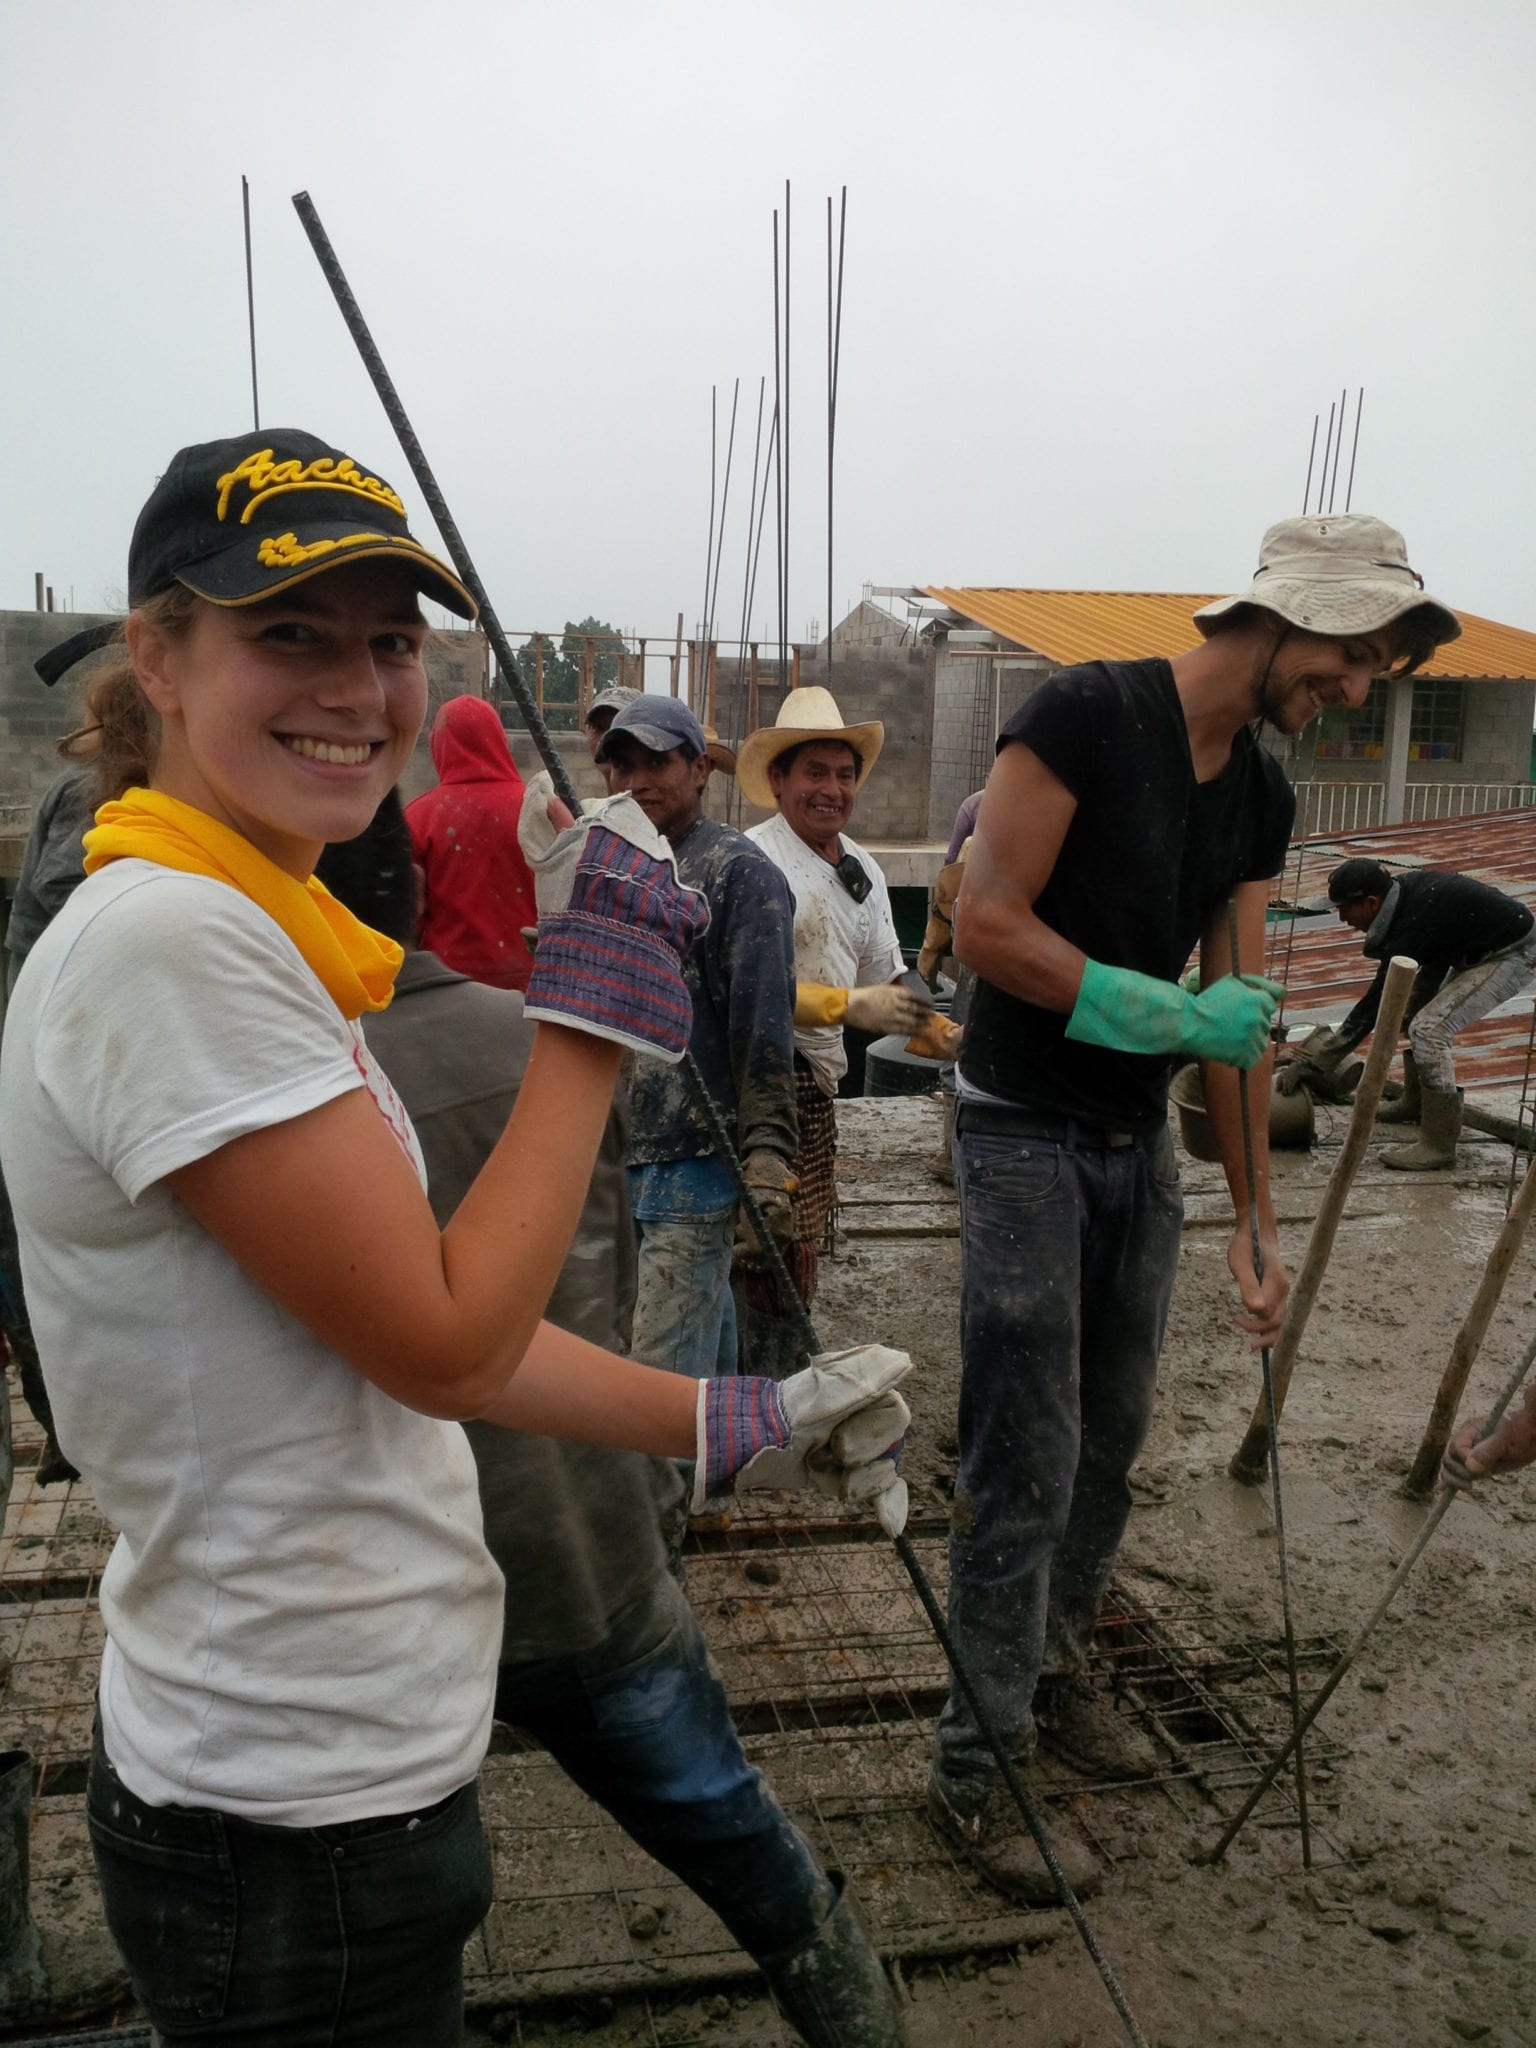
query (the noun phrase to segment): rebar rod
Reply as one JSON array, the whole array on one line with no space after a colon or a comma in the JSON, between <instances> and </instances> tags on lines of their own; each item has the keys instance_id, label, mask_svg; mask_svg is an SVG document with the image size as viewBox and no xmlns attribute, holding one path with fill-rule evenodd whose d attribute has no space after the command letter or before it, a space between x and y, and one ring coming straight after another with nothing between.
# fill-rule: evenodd
<instances>
[{"instance_id":1,"label":"rebar rod","mask_svg":"<svg viewBox=\"0 0 1536 2048\"><path fill-rule=\"evenodd\" d=\"M576 793L542 718L520 676L489 598L307 192L292 199L327 281L463 583L480 606L480 622L505 669L520 710L561 799L579 816ZM965 1690L984 1737L1110 1995L1135 2047L1148 2048L1111 1968L1093 1936L1072 1887L1051 1850L1036 1809L1020 1781L997 1727L983 1704L951 1638L926 1573L909 1539L902 1535L894 1544L957 1681ZM690 1050L683 1061L714 1146L731 1173L741 1205L812 1357L821 1349L814 1326L746 1178L733 1139Z\"/></svg>"},{"instance_id":2,"label":"rebar rod","mask_svg":"<svg viewBox=\"0 0 1536 2048\"><path fill-rule=\"evenodd\" d=\"M714 563L717 486L717 385L711 384L710 479L710 504L705 573L699 623L700 639L707 639L711 584Z\"/></svg>"},{"instance_id":3,"label":"rebar rod","mask_svg":"<svg viewBox=\"0 0 1536 2048\"><path fill-rule=\"evenodd\" d=\"M254 276L248 180L243 174L241 179L244 231L244 245L248 311L248 325L253 417L253 429L259 433L259 410L256 337L254 306Z\"/></svg>"},{"instance_id":4,"label":"rebar rod","mask_svg":"<svg viewBox=\"0 0 1536 2048\"><path fill-rule=\"evenodd\" d=\"M1317 435L1320 422L1320 413L1315 413L1310 447L1306 481L1304 489L1303 516L1308 512L1310 501L1310 490L1315 460Z\"/></svg>"},{"instance_id":5,"label":"rebar rod","mask_svg":"<svg viewBox=\"0 0 1536 2048\"><path fill-rule=\"evenodd\" d=\"M1216 1844L1200 1859L1208 1864L1219 1861L1354 1663L1364 1645L1388 1609L1435 1530L1460 1491L1448 1485L1438 1497L1419 1532L1394 1571L1385 1592L1338 1659L1325 1682L1303 1712L1292 1733L1266 1764L1259 1780ZM1493 1431L1536 1361L1535 1337L1483 1423L1485 1432Z\"/></svg>"},{"instance_id":6,"label":"rebar rod","mask_svg":"<svg viewBox=\"0 0 1536 2048\"><path fill-rule=\"evenodd\" d=\"M713 578L709 593L705 624L705 641L713 644L715 637L715 624L719 577L724 547L725 527L731 477L740 380L738 375L734 382L732 408L729 427L727 452L720 504L718 535L715 544Z\"/></svg>"},{"instance_id":7,"label":"rebar rod","mask_svg":"<svg viewBox=\"0 0 1536 2048\"><path fill-rule=\"evenodd\" d=\"M754 524L757 517L757 487L761 456L763 416L766 378L761 375L754 441L754 459L747 506L747 527L744 566L741 622L738 644L736 687L727 741L733 749L739 747L746 708L746 658L749 633L749 613L754 561Z\"/></svg>"},{"instance_id":8,"label":"rebar rod","mask_svg":"<svg viewBox=\"0 0 1536 2048\"><path fill-rule=\"evenodd\" d=\"M1330 403L1330 414L1325 443L1322 471L1319 484L1319 494L1316 515L1321 516L1323 509L1323 493L1326 487L1330 455L1332 449L1336 401Z\"/></svg>"},{"instance_id":9,"label":"rebar rod","mask_svg":"<svg viewBox=\"0 0 1536 2048\"><path fill-rule=\"evenodd\" d=\"M776 636L778 643L779 680L782 688L786 678L786 641L784 524L783 395L782 383L779 230L779 216L776 207L773 212L773 256L774 360L775 390L773 459L774 463L776 510Z\"/></svg>"},{"instance_id":10,"label":"rebar rod","mask_svg":"<svg viewBox=\"0 0 1536 2048\"><path fill-rule=\"evenodd\" d=\"M1276 1413L1270 1347L1261 1346L1262 1379L1268 1426L1268 1449L1284 1637L1293 1725L1299 1732L1301 1704L1289 1579ZM1256 1175L1247 1069L1238 1069L1238 1087L1252 1260L1256 1283L1263 1290L1264 1262L1258 1213ZM1298 1731L1295 1753L1296 1794L1304 1868L1311 1869L1312 1855L1304 1755ZM1235 895L1228 900L1228 924L1232 975L1241 978L1239 919Z\"/></svg>"},{"instance_id":11,"label":"rebar rod","mask_svg":"<svg viewBox=\"0 0 1536 2048\"><path fill-rule=\"evenodd\" d=\"M1346 515L1350 512L1353 484L1360 431L1361 415L1363 408L1363 386L1357 390L1357 406L1352 448L1350 469L1348 475L1346 493Z\"/></svg>"},{"instance_id":12,"label":"rebar rod","mask_svg":"<svg viewBox=\"0 0 1536 2048\"><path fill-rule=\"evenodd\" d=\"M1344 428L1345 415L1347 410L1347 386L1342 389L1339 404L1339 417L1338 434L1335 442L1332 480L1329 486L1328 499L1328 512L1331 517L1333 512Z\"/></svg>"}]
</instances>

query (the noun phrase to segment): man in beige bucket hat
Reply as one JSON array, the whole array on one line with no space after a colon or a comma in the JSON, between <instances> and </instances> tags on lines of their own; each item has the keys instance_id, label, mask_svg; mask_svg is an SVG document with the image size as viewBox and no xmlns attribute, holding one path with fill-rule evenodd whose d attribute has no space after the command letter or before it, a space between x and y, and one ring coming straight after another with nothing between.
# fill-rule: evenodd
<instances>
[{"instance_id":1,"label":"man in beige bucket hat","mask_svg":"<svg viewBox=\"0 0 1536 2048\"><path fill-rule=\"evenodd\" d=\"M1022 1763L1040 1737L1068 1762L1100 1776L1143 1776L1162 1762L1146 1732L1087 1681L1085 1658L1129 1510L1128 1476L1145 1438L1179 1247L1182 1206L1165 1105L1172 1057L1196 1056L1237 1219L1227 1256L1240 1299L1239 1324L1255 1346L1275 1342L1288 1290L1269 1193L1266 1119L1254 1125L1254 1198L1266 1271L1254 1277L1237 1072L1253 1069L1256 1100L1269 1099L1269 1029L1279 990L1256 975L1233 976L1227 907L1235 903L1242 965L1261 963L1269 881L1283 866L1295 795L1248 728L1258 718L1289 736L1328 706L1359 707L1375 677L1411 671L1460 629L1453 613L1425 594L1399 534L1373 517L1285 519L1267 532L1251 587L1195 614L1202 641L1171 659L1087 662L1049 676L1003 729L955 910L955 957L978 975L958 1072L955 1159L962 1225L962 1375L950 1577L950 1625L993 1719ZM1030 1902L1050 1900L1055 1887L1009 1803L967 1700L953 1692L940 1724L928 1806L936 1826L996 1888ZM1097 1861L1061 1820L1056 1849L1079 1889L1097 1883ZM1201 992L1184 992L1178 977L1198 943Z\"/></svg>"},{"instance_id":2,"label":"man in beige bucket hat","mask_svg":"<svg viewBox=\"0 0 1536 2048\"><path fill-rule=\"evenodd\" d=\"M830 691L812 684L788 692L773 727L759 728L744 741L737 762L738 785L749 802L777 814L747 833L783 872L795 899L795 1067L799 1141L796 1159L795 1231L785 1251L801 1297L808 1305L814 1291L818 1251L828 1232L835 1203L835 1093L847 1066L843 1025L875 1033L915 1031L931 1013L931 1006L898 983L905 967L882 872L873 857L847 835L856 796L867 780L884 742L880 722L846 723ZM794 1366L794 1323L784 1314L773 1280L745 1247L737 1261L736 1281L744 1366L751 1371L785 1371Z\"/></svg>"}]
</instances>

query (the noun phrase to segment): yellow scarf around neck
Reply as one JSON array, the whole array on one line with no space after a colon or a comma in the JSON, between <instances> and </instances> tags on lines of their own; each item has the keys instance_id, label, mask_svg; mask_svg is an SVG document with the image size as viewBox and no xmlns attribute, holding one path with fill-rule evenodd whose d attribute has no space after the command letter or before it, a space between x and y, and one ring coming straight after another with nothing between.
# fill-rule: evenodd
<instances>
[{"instance_id":1,"label":"yellow scarf around neck","mask_svg":"<svg viewBox=\"0 0 1536 2048\"><path fill-rule=\"evenodd\" d=\"M95 825L83 836L87 874L122 858L141 858L183 872L210 877L238 890L268 915L287 934L347 1020L387 1007L404 953L399 945L362 923L313 876L301 883L283 871L238 833L190 805L159 791L135 786L97 810Z\"/></svg>"}]
</instances>

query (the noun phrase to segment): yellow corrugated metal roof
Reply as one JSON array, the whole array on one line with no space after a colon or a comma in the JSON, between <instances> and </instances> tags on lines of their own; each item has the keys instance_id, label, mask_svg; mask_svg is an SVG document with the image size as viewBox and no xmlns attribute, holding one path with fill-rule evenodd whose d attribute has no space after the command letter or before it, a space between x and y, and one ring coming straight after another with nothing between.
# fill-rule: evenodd
<instances>
[{"instance_id":1,"label":"yellow corrugated metal roof","mask_svg":"<svg viewBox=\"0 0 1536 2048\"><path fill-rule=\"evenodd\" d=\"M1191 613L1212 600L1211 596L1185 593L1023 589L1015 588L925 586L922 593L1000 636L1064 664L1093 659L1136 659L1159 654L1173 656L1196 644L1199 637ZM1428 676L1536 680L1536 634L1458 611L1463 635L1442 649L1419 673Z\"/></svg>"}]
</instances>

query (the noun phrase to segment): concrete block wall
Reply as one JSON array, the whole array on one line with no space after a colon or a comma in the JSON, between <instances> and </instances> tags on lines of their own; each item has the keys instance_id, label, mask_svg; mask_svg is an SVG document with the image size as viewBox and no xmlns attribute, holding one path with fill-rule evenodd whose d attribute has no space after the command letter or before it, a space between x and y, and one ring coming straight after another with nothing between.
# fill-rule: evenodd
<instances>
[{"instance_id":1,"label":"concrete block wall","mask_svg":"<svg viewBox=\"0 0 1536 2048\"><path fill-rule=\"evenodd\" d=\"M1026 655L996 663L988 658L941 649L936 658L934 719L929 798L930 837L947 841L958 807L989 773L996 734L1037 686L1059 666L1040 656Z\"/></svg>"},{"instance_id":2,"label":"concrete block wall","mask_svg":"<svg viewBox=\"0 0 1536 2048\"><path fill-rule=\"evenodd\" d=\"M1409 760L1406 779L1410 785L1438 782L1518 783L1529 780L1533 718L1536 714L1536 681L1473 678L1465 687L1461 759L1454 761ZM1290 742L1266 732L1265 743L1293 781L1370 782L1382 780L1382 761L1315 759L1316 724Z\"/></svg>"}]
</instances>

